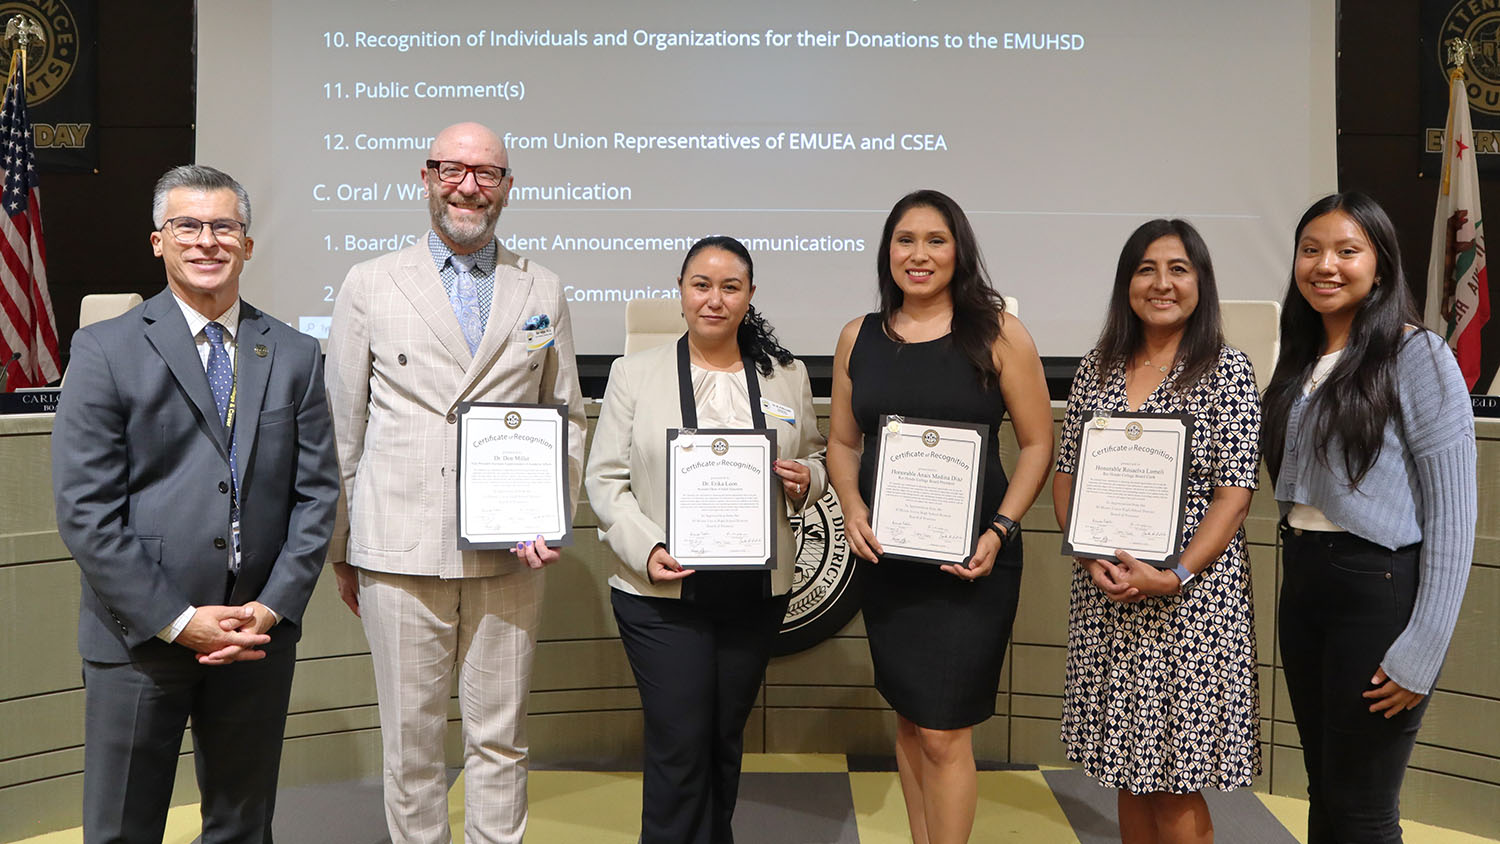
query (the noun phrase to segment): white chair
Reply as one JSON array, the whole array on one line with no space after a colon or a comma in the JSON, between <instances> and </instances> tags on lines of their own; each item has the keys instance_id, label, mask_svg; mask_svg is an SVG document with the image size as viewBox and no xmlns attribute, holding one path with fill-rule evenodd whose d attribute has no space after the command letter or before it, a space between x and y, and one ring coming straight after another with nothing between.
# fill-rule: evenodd
<instances>
[{"instance_id":1,"label":"white chair","mask_svg":"<svg viewBox=\"0 0 1500 844\"><path fill-rule=\"evenodd\" d=\"M660 299L639 298L627 301L625 311L626 333L624 353L628 354L668 343L674 341L688 329L682 313L682 303L680 298Z\"/></svg>"},{"instance_id":2,"label":"white chair","mask_svg":"<svg viewBox=\"0 0 1500 844\"><path fill-rule=\"evenodd\" d=\"M91 294L83 297L80 304L79 328L121 315L143 302L142 296L137 293L111 293L107 294ZM62 381L66 381L66 370Z\"/></svg>"},{"instance_id":3,"label":"white chair","mask_svg":"<svg viewBox=\"0 0 1500 844\"><path fill-rule=\"evenodd\" d=\"M1279 331L1280 303L1275 301L1245 300L1220 300L1221 316L1226 342L1245 353L1250 359L1255 371L1257 390L1264 390L1268 384L1279 353Z\"/></svg>"},{"instance_id":4,"label":"white chair","mask_svg":"<svg viewBox=\"0 0 1500 844\"><path fill-rule=\"evenodd\" d=\"M1009 315L1019 317L1019 303L1017 298L1012 296L1003 296L1005 306L1005 310Z\"/></svg>"}]
</instances>

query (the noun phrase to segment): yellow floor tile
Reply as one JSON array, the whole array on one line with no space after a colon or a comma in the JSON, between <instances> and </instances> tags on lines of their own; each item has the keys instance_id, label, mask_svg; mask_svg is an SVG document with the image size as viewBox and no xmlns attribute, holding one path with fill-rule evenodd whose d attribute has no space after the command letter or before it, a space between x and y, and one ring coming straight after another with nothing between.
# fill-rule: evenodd
<instances>
[{"instance_id":1,"label":"yellow floor tile","mask_svg":"<svg viewBox=\"0 0 1500 844\"><path fill-rule=\"evenodd\" d=\"M792 773L842 773L848 771L847 757L841 754L745 754L742 763L742 771L749 772Z\"/></svg>"},{"instance_id":2,"label":"yellow floor tile","mask_svg":"<svg viewBox=\"0 0 1500 844\"><path fill-rule=\"evenodd\" d=\"M528 780L529 815L526 841L530 844L616 844L634 844L640 834L641 776L635 773L552 771L532 771ZM449 793L450 822L455 841L461 840L463 824L463 777L461 774Z\"/></svg>"},{"instance_id":3,"label":"yellow floor tile","mask_svg":"<svg viewBox=\"0 0 1500 844\"><path fill-rule=\"evenodd\" d=\"M979 797L972 841L999 844L1079 844L1060 807L1039 771L986 771L979 774ZM906 844L910 839L898 775L893 772L853 772L850 777L859 835L861 844Z\"/></svg>"}]
</instances>

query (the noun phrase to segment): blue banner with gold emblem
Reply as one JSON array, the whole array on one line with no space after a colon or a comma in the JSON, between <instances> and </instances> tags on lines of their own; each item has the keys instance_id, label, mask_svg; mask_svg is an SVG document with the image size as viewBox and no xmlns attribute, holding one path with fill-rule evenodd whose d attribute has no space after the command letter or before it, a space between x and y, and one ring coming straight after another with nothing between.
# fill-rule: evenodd
<instances>
[{"instance_id":1,"label":"blue banner with gold emblem","mask_svg":"<svg viewBox=\"0 0 1500 844\"><path fill-rule=\"evenodd\" d=\"M27 101L39 169L50 171L96 171L98 160L95 126L97 122L97 0L3 0L0 4L0 33L4 33L18 15L35 24L27 29L41 34L31 38L27 51ZM17 45L14 40L5 44L6 58Z\"/></svg>"},{"instance_id":2,"label":"blue banner with gold emblem","mask_svg":"<svg viewBox=\"0 0 1500 844\"><path fill-rule=\"evenodd\" d=\"M1421 172L1424 177L1442 175L1442 138L1448 111L1448 62L1449 44L1455 39L1467 39L1475 49L1466 66L1466 87L1470 108L1476 157L1481 175L1500 174L1500 0L1423 0L1421 12L1421 142L1423 146Z\"/></svg>"}]
</instances>

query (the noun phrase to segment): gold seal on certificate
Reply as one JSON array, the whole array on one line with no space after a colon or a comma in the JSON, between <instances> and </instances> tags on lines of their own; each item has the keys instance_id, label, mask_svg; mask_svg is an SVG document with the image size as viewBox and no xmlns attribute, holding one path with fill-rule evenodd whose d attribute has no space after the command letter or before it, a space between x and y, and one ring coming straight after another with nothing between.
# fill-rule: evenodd
<instances>
[{"instance_id":1,"label":"gold seal on certificate","mask_svg":"<svg viewBox=\"0 0 1500 844\"><path fill-rule=\"evenodd\" d=\"M776 477L771 466L777 455L775 431L768 429L672 429L667 432L667 477L666 548L683 568L725 570L771 569L776 565L776 543L772 507L780 505L772 490Z\"/></svg>"},{"instance_id":2,"label":"gold seal on certificate","mask_svg":"<svg viewBox=\"0 0 1500 844\"><path fill-rule=\"evenodd\" d=\"M938 564L965 564L972 555L979 528L979 496L983 485L985 443L989 433L988 425L881 416L877 466L871 505L871 524L885 557Z\"/></svg>"},{"instance_id":3,"label":"gold seal on certificate","mask_svg":"<svg viewBox=\"0 0 1500 844\"><path fill-rule=\"evenodd\" d=\"M1082 429L1062 553L1067 556L1114 559L1116 550L1126 551L1139 560L1170 569L1177 561L1183 526L1189 450L1193 431L1193 417L1186 415L1140 413L1101 414Z\"/></svg>"},{"instance_id":4,"label":"gold seal on certificate","mask_svg":"<svg viewBox=\"0 0 1500 844\"><path fill-rule=\"evenodd\" d=\"M571 506L568 479L567 410L566 406L465 402L458 407L458 545L460 549L501 549L542 536L550 547L572 545Z\"/></svg>"}]
</instances>

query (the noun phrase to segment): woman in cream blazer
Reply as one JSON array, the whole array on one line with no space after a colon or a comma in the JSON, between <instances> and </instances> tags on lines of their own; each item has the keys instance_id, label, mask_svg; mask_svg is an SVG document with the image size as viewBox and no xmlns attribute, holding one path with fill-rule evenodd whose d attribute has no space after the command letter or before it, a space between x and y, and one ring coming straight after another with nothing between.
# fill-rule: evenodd
<instances>
[{"instance_id":1,"label":"woman in cream blazer","mask_svg":"<svg viewBox=\"0 0 1500 844\"><path fill-rule=\"evenodd\" d=\"M641 696L645 721L642 844L733 841L730 826L738 788L743 731L785 611L793 578L796 544L788 519L826 488L823 435L818 433L806 368L777 343L769 326L751 307L754 266L744 246L732 238L711 236L696 243L686 257L679 280L688 332L680 341L617 359L613 364L584 479L601 537L620 560L609 585L616 618ZM771 572L684 570L666 549L666 431L678 428L746 428L762 426L775 430L779 457L773 466L781 482L773 517L777 533L777 564Z\"/></svg>"}]
</instances>

